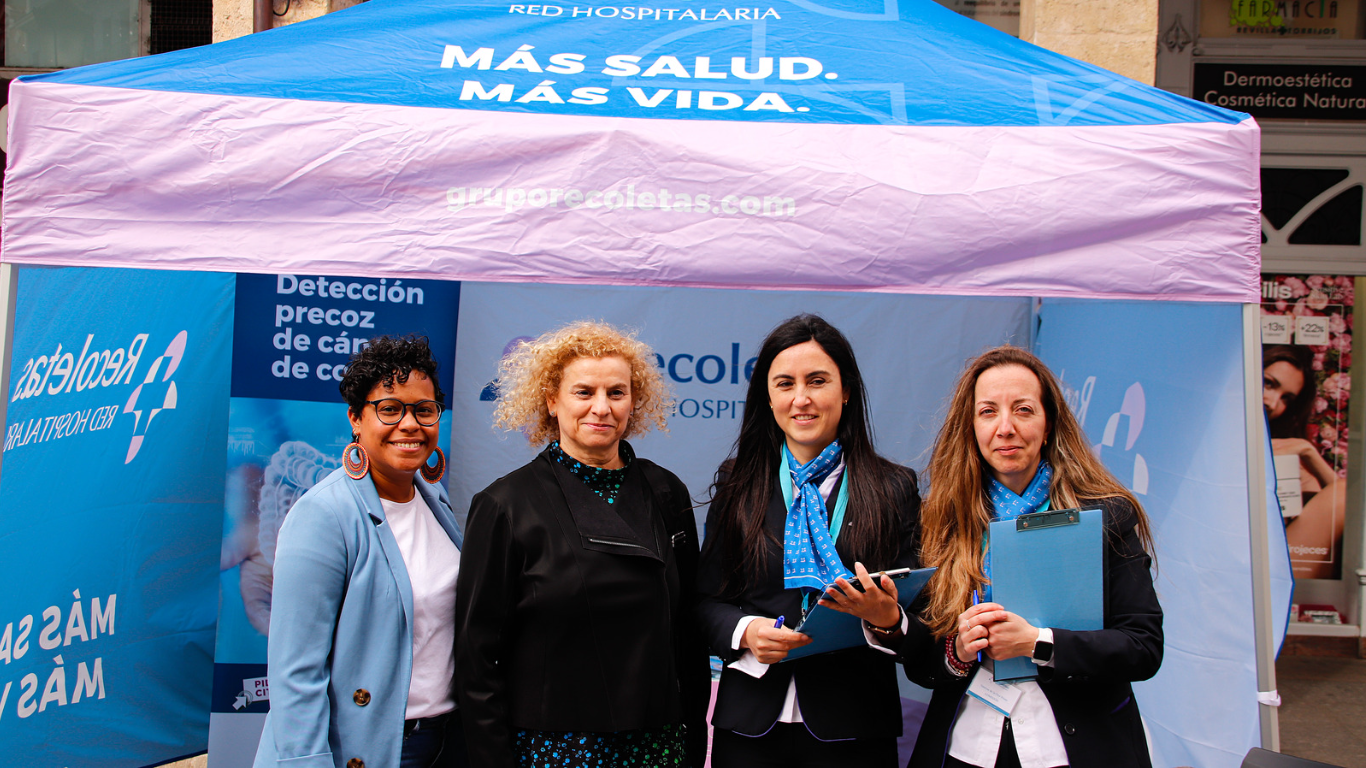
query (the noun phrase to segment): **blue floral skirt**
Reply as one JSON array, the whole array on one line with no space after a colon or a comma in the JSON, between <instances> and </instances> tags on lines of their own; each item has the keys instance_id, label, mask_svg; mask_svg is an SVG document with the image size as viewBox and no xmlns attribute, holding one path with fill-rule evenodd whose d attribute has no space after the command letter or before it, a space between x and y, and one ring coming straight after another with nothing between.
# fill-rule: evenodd
<instances>
[{"instance_id":1,"label":"blue floral skirt","mask_svg":"<svg viewBox=\"0 0 1366 768\"><path fill-rule=\"evenodd\" d=\"M555 731L518 730L514 732L514 751L521 768L665 768L685 765L685 727L679 724L653 728L615 732Z\"/></svg>"}]
</instances>

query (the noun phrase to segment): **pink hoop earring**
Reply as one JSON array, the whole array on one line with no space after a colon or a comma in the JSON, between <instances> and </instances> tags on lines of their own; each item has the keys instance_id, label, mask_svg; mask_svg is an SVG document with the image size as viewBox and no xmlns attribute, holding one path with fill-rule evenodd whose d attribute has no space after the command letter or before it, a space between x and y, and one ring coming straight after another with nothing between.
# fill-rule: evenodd
<instances>
[{"instance_id":1,"label":"pink hoop earring","mask_svg":"<svg viewBox=\"0 0 1366 768\"><path fill-rule=\"evenodd\" d=\"M345 447L343 453L343 468L347 475L354 480L362 480L368 473L370 464L367 451L357 442L352 442Z\"/></svg>"},{"instance_id":2,"label":"pink hoop earring","mask_svg":"<svg viewBox=\"0 0 1366 768\"><path fill-rule=\"evenodd\" d=\"M435 465L424 464L420 469L421 476L429 483L434 484L439 482L443 476L446 466L446 461L443 453L439 447L433 451L438 460Z\"/></svg>"}]
</instances>

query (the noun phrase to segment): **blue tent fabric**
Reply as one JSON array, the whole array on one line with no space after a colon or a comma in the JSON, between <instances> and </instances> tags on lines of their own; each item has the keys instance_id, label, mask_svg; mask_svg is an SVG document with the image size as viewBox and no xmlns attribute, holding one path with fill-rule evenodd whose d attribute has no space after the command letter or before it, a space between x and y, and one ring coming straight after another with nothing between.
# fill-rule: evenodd
<instances>
[{"instance_id":1,"label":"blue tent fabric","mask_svg":"<svg viewBox=\"0 0 1366 768\"><path fill-rule=\"evenodd\" d=\"M1180 97L1021 41L926 0L851 1L767 0L756 6L617 7L584 4L520 5L494 1L449 3L442 0L373 0L320 19L204 47L25 78L29 81L306 100L601 116L942 126L1145 125L1187 122L1239 123L1247 116ZM735 94L747 107L717 110L676 107L679 90L710 91ZM469 98L467 82L477 82L484 93L500 85L511 85L511 100ZM574 89L605 89L578 102L571 101ZM732 60L739 57L743 75L770 74L758 80L736 77ZM461 49L453 59L447 45Z\"/></svg>"}]
</instances>

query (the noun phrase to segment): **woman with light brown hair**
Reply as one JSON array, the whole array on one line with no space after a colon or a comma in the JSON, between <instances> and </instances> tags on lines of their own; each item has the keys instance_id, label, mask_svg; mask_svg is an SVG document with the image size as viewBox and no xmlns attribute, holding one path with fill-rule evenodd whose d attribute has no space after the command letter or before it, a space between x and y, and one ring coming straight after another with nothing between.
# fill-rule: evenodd
<instances>
[{"instance_id":1,"label":"woman with light brown hair","mask_svg":"<svg viewBox=\"0 0 1366 768\"><path fill-rule=\"evenodd\" d=\"M471 763L486 768L582 766L625 768L702 765L707 753L705 715L710 689L709 663L691 617L698 553L697 532L688 490L674 474L635 454L625 438L663 425L673 402L646 344L603 323L580 321L518 346L501 364L497 425L524 433L532 444L546 446L533 461L496 481L473 498L466 525L464 557L456 590L457 676Z\"/></svg>"},{"instance_id":2,"label":"woman with light brown hair","mask_svg":"<svg viewBox=\"0 0 1366 768\"><path fill-rule=\"evenodd\" d=\"M1035 355L1015 347L1002 345L970 361L957 383L929 465L930 494L922 510L922 562L940 568L927 588L900 654L909 679L934 691L910 764L911 768L1020 766L1027 768L1151 765L1142 724L1130 682L1151 678L1160 666L1163 650L1162 617L1150 570L1153 548L1148 520L1136 498L1101 464L1065 402L1055 377ZM991 601L988 523L1036 511L1082 507L1104 510L1103 630L1086 631L1034 627L1006 606ZM1029 656L1037 666L1038 680L1014 684L1006 712L966 693L971 685L989 685L994 661ZM975 591L985 599L974 606Z\"/></svg>"}]
</instances>

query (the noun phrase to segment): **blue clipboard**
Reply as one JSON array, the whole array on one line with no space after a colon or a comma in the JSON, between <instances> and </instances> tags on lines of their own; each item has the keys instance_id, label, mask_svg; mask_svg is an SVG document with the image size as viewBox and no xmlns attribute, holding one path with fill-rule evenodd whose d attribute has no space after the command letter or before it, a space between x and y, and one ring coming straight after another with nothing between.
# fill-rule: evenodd
<instances>
[{"instance_id":1,"label":"blue clipboard","mask_svg":"<svg viewBox=\"0 0 1366 768\"><path fill-rule=\"evenodd\" d=\"M1065 509L1033 513L989 524L992 572L992 600L1035 626L1079 630L1103 629L1103 512L1098 509ZM999 681L1037 678L1037 667L1028 656L994 662L994 680Z\"/></svg>"},{"instance_id":2,"label":"blue clipboard","mask_svg":"<svg viewBox=\"0 0 1366 768\"><path fill-rule=\"evenodd\" d=\"M822 606L815 602L795 630L811 637L813 642L789 652L783 662L835 651L866 646L861 620L854 616ZM932 567L914 570L902 579L897 580L898 602L905 609L914 601L937 569Z\"/></svg>"}]
</instances>

